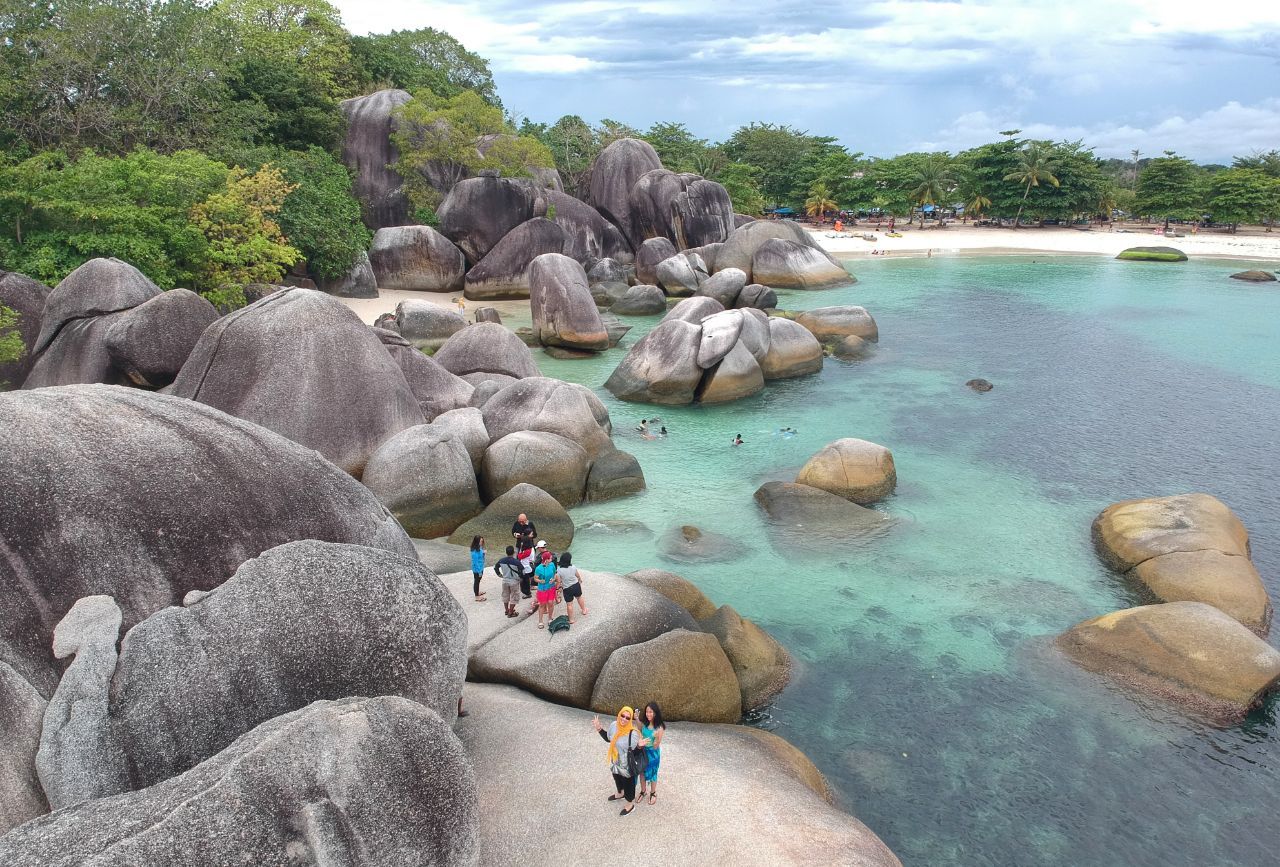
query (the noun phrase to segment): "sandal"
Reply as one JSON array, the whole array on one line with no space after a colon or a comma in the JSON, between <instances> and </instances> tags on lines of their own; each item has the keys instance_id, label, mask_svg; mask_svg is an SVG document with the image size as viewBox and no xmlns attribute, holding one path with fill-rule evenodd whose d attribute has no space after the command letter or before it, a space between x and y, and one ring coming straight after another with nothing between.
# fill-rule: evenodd
<instances>
[{"instance_id":1,"label":"sandal","mask_svg":"<svg viewBox=\"0 0 1280 867\"><path fill-rule=\"evenodd\" d=\"M653 806L656 802L656 793L650 793L648 803Z\"/></svg>"},{"instance_id":2,"label":"sandal","mask_svg":"<svg viewBox=\"0 0 1280 867\"><path fill-rule=\"evenodd\" d=\"M486 602L487 598L483 593L482 595L474 597L474 601L479 603L480 602Z\"/></svg>"},{"instance_id":3,"label":"sandal","mask_svg":"<svg viewBox=\"0 0 1280 867\"><path fill-rule=\"evenodd\" d=\"M538 623L537 626L538 629L544 629L545 625L542 623Z\"/></svg>"}]
</instances>

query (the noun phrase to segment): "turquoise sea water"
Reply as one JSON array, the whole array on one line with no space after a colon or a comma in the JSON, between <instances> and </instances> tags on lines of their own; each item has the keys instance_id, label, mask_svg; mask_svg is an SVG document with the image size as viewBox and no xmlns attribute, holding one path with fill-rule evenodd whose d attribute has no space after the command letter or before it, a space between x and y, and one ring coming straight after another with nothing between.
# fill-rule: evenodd
<instances>
[{"instance_id":1,"label":"turquoise sea water","mask_svg":"<svg viewBox=\"0 0 1280 867\"><path fill-rule=\"evenodd\" d=\"M858 285L824 292L783 294L779 304L792 310L856 302L874 313L882 334L875 356L852 364L829 359L820 375L768 385L762 395L727 406L672 408L618 402L601 387L622 352L587 361L538 360L545 373L591 386L611 409L617 445L639 456L649 487L642 496L576 508L575 562L621 572L646 566L671 568L769 629L797 659L794 680L755 722L786 736L814 759L849 808L911 865L1263 865L1280 860L1280 750L1275 699L1234 728L1220 729L1118 691L1062 662L1050 639L1078 621L1140 601L1133 591L1096 561L1088 538L1091 519L1110 501L1194 490L1213 492L1236 510L1252 533L1254 559L1274 599L1280 599L1280 290L1226 279L1250 263L1214 261L1170 266L1085 258L1031 256L864 261L857 264ZM893 449L899 477L897 492L876 507L896 520L885 533L831 544L775 536L763 521L751 495L764 480L788 478L822 445L845 435L869 439ZM656 536L686 522L733 538L732 561L670 564L657 555ZM644 441L631 428L656 413L671 432L666 440ZM989 394L973 394L962 383L980 375L996 384ZM658 320L634 319L628 345ZM775 433L786 425L800 432L789 439Z\"/></svg>"}]
</instances>

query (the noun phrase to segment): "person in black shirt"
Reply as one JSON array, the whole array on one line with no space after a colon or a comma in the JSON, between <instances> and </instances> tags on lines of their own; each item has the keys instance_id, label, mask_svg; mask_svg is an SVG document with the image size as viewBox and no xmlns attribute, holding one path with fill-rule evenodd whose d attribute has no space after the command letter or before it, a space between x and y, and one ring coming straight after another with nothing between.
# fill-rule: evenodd
<instances>
[{"instance_id":1,"label":"person in black shirt","mask_svg":"<svg viewBox=\"0 0 1280 867\"><path fill-rule=\"evenodd\" d=\"M528 518L526 514L520 513L512 527L512 532L517 550L532 548L533 542L537 536L536 527Z\"/></svg>"}]
</instances>

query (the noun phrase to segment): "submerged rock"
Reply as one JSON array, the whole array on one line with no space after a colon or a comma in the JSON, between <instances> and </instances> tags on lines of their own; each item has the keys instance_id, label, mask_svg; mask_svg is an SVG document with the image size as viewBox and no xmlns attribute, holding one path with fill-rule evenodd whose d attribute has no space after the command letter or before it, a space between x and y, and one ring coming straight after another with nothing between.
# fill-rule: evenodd
<instances>
[{"instance_id":1,"label":"submerged rock","mask_svg":"<svg viewBox=\"0 0 1280 867\"><path fill-rule=\"evenodd\" d=\"M976 392L985 393L993 390L994 385L987 380L980 378L976 378L970 380L965 383L966 386Z\"/></svg>"},{"instance_id":2,"label":"submerged rock","mask_svg":"<svg viewBox=\"0 0 1280 867\"><path fill-rule=\"evenodd\" d=\"M659 539L658 549L661 556L665 559L686 563L707 562L726 562L742 558L747 552L736 540L724 535L702 530L694 525L682 525L669 528Z\"/></svg>"},{"instance_id":3,"label":"submerged rock","mask_svg":"<svg viewBox=\"0 0 1280 867\"><path fill-rule=\"evenodd\" d=\"M1249 282L1277 282L1277 277L1274 273L1262 270L1248 270L1230 275L1229 278Z\"/></svg>"}]
</instances>

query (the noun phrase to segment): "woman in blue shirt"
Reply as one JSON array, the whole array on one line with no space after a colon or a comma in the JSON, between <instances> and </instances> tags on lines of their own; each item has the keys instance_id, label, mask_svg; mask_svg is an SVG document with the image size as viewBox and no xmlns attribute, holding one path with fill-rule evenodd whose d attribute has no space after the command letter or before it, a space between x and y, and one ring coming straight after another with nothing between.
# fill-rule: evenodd
<instances>
[{"instance_id":1,"label":"woman in blue shirt","mask_svg":"<svg viewBox=\"0 0 1280 867\"><path fill-rule=\"evenodd\" d=\"M473 593L476 602L484 602L487 598L480 590L480 583L485 564L484 538L476 534L473 538L470 548L473 577Z\"/></svg>"}]
</instances>

